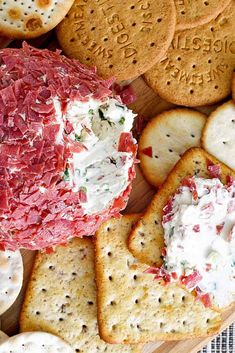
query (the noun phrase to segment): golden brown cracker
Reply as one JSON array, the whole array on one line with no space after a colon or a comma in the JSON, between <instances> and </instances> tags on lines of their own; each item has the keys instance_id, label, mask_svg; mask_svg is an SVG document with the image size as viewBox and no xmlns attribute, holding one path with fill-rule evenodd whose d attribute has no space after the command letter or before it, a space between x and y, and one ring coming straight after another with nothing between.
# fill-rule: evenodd
<instances>
[{"instance_id":1,"label":"golden brown cracker","mask_svg":"<svg viewBox=\"0 0 235 353\"><path fill-rule=\"evenodd\" d=\"M177 21L176 30L182 30L195 27L209 22L220 14L228 5L231 0L198 0L175 0L176 11L177 15Z\"/></svg>"},{"instance_id":2,"label":"golden brown cracker","mask_svg":"<svg viewBox=\"0 0 235 353\"><path fill-rule=\"evenodd\" d=\"M152 265L162 265L161 250L164 246L164 234L162 224L163 209L170 197L172 195L176 192L182 181L186 177L196 175L200 177L207 178L211 177L207 169L208 161L214 164L220 164L222 173L222 182L226 182L227 175L232 175L235 179L235 172L220 162L214 157L203 150L199 148L192 148L185 152L185 153L169 174L166 180L156 194L147 208L143 216L136 225L129 238L129 249L140 261Z\"/></svg>"},{"instance_id":3,"label":"golden brown cracker","mask_svg":"<svg viewBox=\"0 0 235 353\"><path fill-rule=\"evenodd\" d=\"M118 80L125 80L134 78L147 70L162 57L169 46L174 34L176 19L175 9L173 0L164 0L160 1L150 0L137 0L133 1L127 0L112 0L88 2L85 0L75 0L74 4L66 17L57 28L57 36L61 46L67 56L79 59L84 64L91 66L96 66L99 74L104 77L109 77L114 76Z\"/></svg>"},{"instance_id":4,"label":"golden brown cracker","mask_svg":"<svg viewBox=\"0 0 235 353\"><path fill-rule=\"evenodd\" d=\"M219 101L227 96L231 91L231 82L233 69L235 68L235 0L232 0L231 3L218 17L207 24L191 29L176 33L170 47L162 60L151 68L145 75L146 82L164 99L176 104L188 106L195 106L211 104Z\"/></svg>"},{"instance_id":5,"label":"golden brown cracker","mask_svg":"<svg viewBox=\"0 0 235 353\"><path fill-rule=\"evenodd\" d=\"M22 309L20 321L20 328L22 332L33 331L45 331L59 336L69 343L74 348L74 352L87 353L95 352L118 353L140 353L140 346L130 346L110 345L101 340L98 333L97 315L96 294L94 266L94 252L92 240L90 238L78 239L78 238L71 241L66 247L58 246L53 254L39 253L37 254L33 270Z\"/></svg>"},{"instance_id":6,"label":"golden brown cracker","mask_svg":"<svg viewBox=\"0 0 235 353\"><path fill-rule=\"evenodd\" d=\"M134 343L158 340L177 340L210 335L218 331L220 324L220 314L216 311L205 307L200 301L196 301L193 294L175 284L164 286L154 279L154 275L143 273L149 267L139 263L127 249L127 239L132 227L139 217L138 215L126 215L119 219L112 219L101 226L96 235L95 244L96 255L95 259L96 265L96 275L98 307L98 320L101 337L111 343Z\"/></svg>"}]
</instances>

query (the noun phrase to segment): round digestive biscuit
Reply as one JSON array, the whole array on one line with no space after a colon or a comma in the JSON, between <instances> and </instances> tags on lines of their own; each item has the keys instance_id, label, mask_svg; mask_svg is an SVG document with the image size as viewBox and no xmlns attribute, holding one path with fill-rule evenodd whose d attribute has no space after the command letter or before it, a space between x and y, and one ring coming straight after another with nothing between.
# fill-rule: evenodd
<instances>
[{"instance_id":1,"label":"round digestive biscuit","mask_svg":"<svg viewBox=\"0 0 235 353\"><path fill-rule=\"evenodd\" d=\"M231 169L235 170L235 158L234 160L235 151L235 105L232 100L223 104L216 109L209 117L203 131L202 138L202 144L204 149L208 152L213 155L222 162L229 166Z\"/></svg>"},{"instance_id":2,"label":"round digestive biscuit","mask_svg":"<svg viewBox=\"0 0 235 353\"><path fill-rule=\"evenodd\" d=\"M175 0L177 19L176 30L182 30L195 27L207 23L218 16L228 5L231 0L222 0L224 1L218 0Z\"/></svg>"},{"instance_id":3,"label":"round digestive biscuit","mask_svg":"<svg viewBox=\"0 0 235 353\"><path fill-rule=\"evenodd\" d=\"M15 301L21 289L23 281L23 266L22 257L19 251L14 252L8 251L0 251L0 315L4 313Z\"/></svg>"},{"instance_id":4,"label":"round digestive biscuit","mask_svg":"<svg viewBox=\"0 0 235 353\"><path fill-rule=\"evenodd\" d=\"M163 112L151 120L150 121L145 128L140 138L139 145L139 155L141 168L145 177L149 183L158 188L164 181L171 170L181 157L182 154L187 150L193 147L199 147L202 130L206 121L206 115L190 109L179 108Z\"/></svg>"},{"instance_id":5,"label":"round digestive biscuit","mask_svg":"<svg viewBox=\"0 0 235 353\"><path fill-rule=\"evenodd\" d=\"M96 66L99 74L104 77L109 77L114 76L118 80L125 80L134 78L147 70L162 57L169 46L174 34L176 19L175 9L173 0L164 0L160 1L152 0L107 0L99 1L75 0L74 4L66 17L57 28L57 36L61 46L66 55L78 59L84 64L91 66Z\"/></svg>"},{"instance_id":6,"label":"round digestive biscuit","mask_svg":"<svg viewBox=\"0 0 235 353\"><path fill-rule=\"evenodd\" d=\"M145 75L146 82L163 98L168 101L179 105L194 106L205 105L215 103L226 97L231 92L231 86L232 72L235 67L235 0L232 0L231 4L214 20L207 24L202 26L176 33L170 47L162 60L151 68Z\"/></svg>"},{"instance_id":7,"label":"round digestive biscuit","mask_svg":"<svg viewBox=\"0 0 235 353\"><path fill-rule=\"evenodd\" d=\"M18 38L22 39L27 38L33 38L39 36L55 27L66 15L73 3L73 0L22 0L18 1L14 0L0 0L0 34L10 38Z\"/></svg>"}]
</instances>

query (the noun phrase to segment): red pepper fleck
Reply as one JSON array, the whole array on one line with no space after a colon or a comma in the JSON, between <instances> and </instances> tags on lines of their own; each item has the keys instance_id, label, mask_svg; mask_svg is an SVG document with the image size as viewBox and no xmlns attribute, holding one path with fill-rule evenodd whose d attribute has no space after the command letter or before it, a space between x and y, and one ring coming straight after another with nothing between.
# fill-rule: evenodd
<instances>
[{"instance_id":1,"label":"red pepper fleck","mask_svg":"<svg viewBox=\"0 0 235 353\"><path fill-rule=\"evenodd\" d=\"M227 185L228 187L232 186L235 181L235 180L232 176L228 175L227 175L226 179Z\"/></svg>"},{"instance_id":2,"label":"red pepper fleck","mask_svg":"<svg viewBox=\"0 0 235 353\"><path fill-rule=\"evenodd\" d=\"M216 225L216 234L219 235L220 235L221 232L224 226L224 223L223 223L219 225Z\"/></svg>"},{"instance_id":3,"label":"red pepper fleck","mask_svg":"<svg viewBox=\"0 0 235 353\"><path fill-rule=\"evenodd\" d=\"M206 308L207 307L211 307L212 305L211 299L209 294L208 293L204 294L202 292L200 289L201 288L196 287L195 289L196 293L196 300L200 300Z\"/></svg>"},{"instance_id":4,"label":"red pepper fleck","mask_svg":"<svg viewBox=\"0 0 235 353\"><path fill-rule=\"evenodd\" d=\"M206 266L206 272L209 272L211 270L212 266L211 264L207 263Z\"/></svg>"},{"instance_id":5,"label":"red pepper fleck","mask_svg":"<svg viewBox=\"0 0 235 353\"><path fill-rule=\"evenodd\" d=\"M192 193L192 197L194 201L197 201L198 199L198 195L196 187L196 185L195 181L191 178L187 178L183 179L181 184L183 185L181 186L185 186L189 188L191 193Z\"/></svg>"},{"instance_id":6,"label":"red pepper fleck","mask_svg":"<svg viewBox=\"0 0 235 353\"><path fill-rule=\"evenodd\" d=\"M193 231L196 232L200 232L200 225L198 224L193 226Z\"/></svg>"},{"instance_id":7,"label":"red pepper fleck","mask_svg":"<svg viewBox=\"0 0 235 353\"><path fill-rule=\"evenodd\" d=\"M202 279L202 277L198 271L194 271L193 273L187 276L181 276L180 279L181 283L187 287L189 289L191 289L195 287Z\"/></svg>"},{"instance_id":8,"label":"red pepper fleck","mask_svg":"<svg viewBox=\"0 0 235 353\"><path fill-rule=\"evenodd\" d=\"M174 280L175 280L179 277L178 276L176 272L172 272L171 275Z\"/></svg>"},{"instance_id":9,"label":"red pepper fleck","mask_svg":"<svg viewBox=\"0 0 235 353\"><path fill-rule=\"evenodd\" d=\"M207 161L207 169L211 178L216 178L221 179L222 171L221 173L221 168L219 164L215 165L212 161L208 160Z\"/></svg>"},{"instance_id":10,"label":"red pepper fleck","mask_svg":"<svg viewBox=\"0 0 235 353\"><path fill-rule=\"evenodd\" d=\"M149 147L147 147L141 150L142 153L147 156L152 158L153 157L153 153L152 148L150 145Z\"/></svg>"},{"instance_id":11,"label":"red pepper fleck","mask_svg":"<svg viewBox=\"0 0 235 353\"><path fill-rule=\"evenodd\" d=\"M161 249L161 255L164 257L166 257L167 253L167 251L166 247L165 247Z\"/></svg>"},{"instance_id":12,"label":"red pepper fleck","mask_svg":"<svg viewBox=\"0 0 235 353\"><path fill-rule=\"evenodd\" d=\"M87 201L87 195L85 190L81 189L80 189L78 193L79 195L79 199L82 203L86 203Z\"/></svg>"}]
</instances>

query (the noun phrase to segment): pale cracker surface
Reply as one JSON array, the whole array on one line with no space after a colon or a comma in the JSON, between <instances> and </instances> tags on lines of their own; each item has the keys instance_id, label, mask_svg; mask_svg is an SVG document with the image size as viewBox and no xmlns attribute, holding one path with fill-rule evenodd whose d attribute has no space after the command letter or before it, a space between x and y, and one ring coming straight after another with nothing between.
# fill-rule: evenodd
<instances>
[{"instance_id":1,"label":"pale cracker surface","mask_svg":"<svg viewBox=\"0 0 235 353\"><path fill-rule=\"evenodd\" d=\"M204 149L210 153L234 170L235 170L235 109L235 105L232 100L218 107L209 117L203 131L202 142Z\"/></svg>"},{"instance_id":2,"label":"pale cracker surface","mask_svg":"<svg viewBox=\"0 0 235 353\"><path fill-rule=\"evenodd\" d=\"M14 252L10 251L0 251L0 315L4 313L15 301L21 289L23 281L23 263L21 253L18 251Z\"/></svg>"},{"instance_id":3,"label":"pale cracker surface","mask_svg":"<svg viewBox=\"0 0 235 353\"><path fill-rule=\"evenodd\" d=\"M110 345L101 340L98 333L95 278L94 269L94 252L92 239L75 239L65 247L57 247L55 252L51 254L38 254L35 263L31 279L27 291L21 314L20 323L20 327L21 331L26 331L43 330L58 335L71 344L75 352L86 353L100 352L115 353L135 353L140 352L140 348L136 346L130 346Z\"/></svg>"},{"instance_id":4,"label":"pale cracker surface","mask_svg":"<svg viewBox=\"0 0 235 353\"><path fill-rule=\"evenodd\" d=\"M227 174L235 177L235 172L220 162L216 158L199 148L193 148L185 152L185 153L180 160L172 170L163 184L156 194L147 208L141 219L137 222L136 226L131 233L129 239L129 248L134 255L141 261L151 265L155 264L162 265L161 250L164 246L164 234L162 224L163 209L170 197L176 192L182 181L185 177L194 176L194 175L205 178L210 178L207 167L208 161L216 164L220 164L222 173L222 182L226 183Z\"/></svg>"},{"instance_id":5,"label":"pale cracker surface","mask_svg":"<svg viewBox=\"0 0 235 353\"><path fill-rule=\"evenodd\" d=\"M128 250L127 245L128 236L134 223L138 220L139 215L128 215L118 219L112 219L101 226L96 235L95 243L96 259L96 280L98 292L98 319L101 337L111 343L134 343L158 340L176 340L197 337L203 337L214 334L219 330L221 318L218 312L204 306L200 301L196 301L194 295L174 284L163 286L154 279L154 275L143 273L149 267L139 263Z\"/></svg>"},{"instance_id":6,"label":"pale cracker surface","mask_svg":"<svg viewBox=\"0 0 235 353\"><path fill-rule=\"evenodd\" d=\"M143 173L148 182L157 187L163 183L170 171L178 161L186 150L192 147L199 147L202 131L206 121L206 115L190 109L179 108L166 111L158 115L149 122L142 133L139 142L139 153L140 165ZM144 149L150 147L152 148L152 157L147 155L142 152Z\"/></svg>"},{"instance_id":7,"label":"pale cracker surface","mask_svg":"<svg viewBox=\"0 0 235 353\"><path fill-rule=\"evenodd\" d=\"M11 337L4 341L0 346L0 353L42 353L74 353L74 352L71 346L65 342L60 338L54 335L43 332L33 332L29 333L22 333Z\"/></svg>"},{"instance_id":8,"label":"pale cracker surface","mask_svg":"<svg viewBox=\"0 0 235 353\"><path fill-rule=\"evenodd\" d=\"M10 38L31 38L39 36L47 32L56 26L65 16L75 0L17 0L6 0L8 1L0 0L0 34Z\"/></svg>"}]
</instances>

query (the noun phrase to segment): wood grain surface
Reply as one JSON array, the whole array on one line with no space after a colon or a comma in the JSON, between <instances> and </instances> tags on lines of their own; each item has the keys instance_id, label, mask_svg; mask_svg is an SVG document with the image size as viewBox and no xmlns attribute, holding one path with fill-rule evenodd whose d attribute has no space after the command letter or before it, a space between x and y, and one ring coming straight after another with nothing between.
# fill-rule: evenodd
<instances>
[{"instance_id":1,"label":"wood grain surface","mask_svg":"<svg viewBox=\"0 0 235 353\"><path fill-rule=\"evenodd\" d=\"M164 110L171 109L173 105L162 100L147 86L142 78L138 78L131 83L139 99L130 107L135 111L149 119L153 117L158 113ZM24 266L25 270L24 277L24 285L20 294L16 302L4 315L0 316L0 329L4 331L9 335L17 334L19 314L25 291L32 266L35 253L31 251L27 251L23 250L22 253L24 260ZM144 179L138 166L136 166L137 176L133 184L133 190L127 207L124 213L138 212L142 212L148 204L153 196L155 191ZM144 346L143 353L194 353L201 349L212 337L205 339L186 340L181 342L165 342L150 343ZM222 329L226 328L230 324L235 321L235 308L233 307L225 311L223 315L223 324ZM216 107L202 107L197 109L209 114Z\"/></svg>"}]
</instances>

